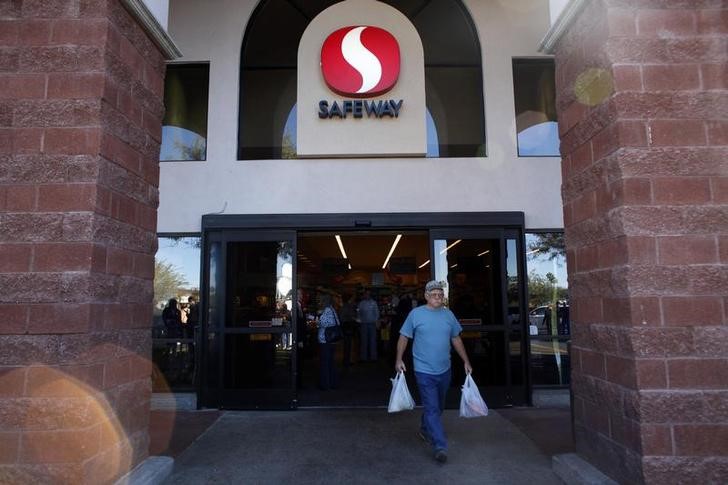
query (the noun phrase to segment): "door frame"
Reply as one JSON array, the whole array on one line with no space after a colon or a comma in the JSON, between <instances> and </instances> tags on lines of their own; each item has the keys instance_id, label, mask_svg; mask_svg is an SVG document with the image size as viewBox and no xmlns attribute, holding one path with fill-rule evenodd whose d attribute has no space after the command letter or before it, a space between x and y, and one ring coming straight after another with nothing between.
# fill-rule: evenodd
<instances>
[{"instance_id":1,"label":"door frame","mask_svg":"<svg viewBox=\"0 0 728 485\"><path fill-rule=\"evenodd\" d=\"M429 229L443 227L507 227L524 229L525 216L523 212L431 212L427 213L413 212L411 213L333 213L311 214L208 214L202 216L202 227L203 238L206 231L221 229L284 229L307 230L337 230L417 228Z\"/></svg>"},{"instance_id":2,"label":"door frame","mask_svg":"<svg viewBox=\"0 0 728 485\"><path fill-rule=\"evenodd\" d=\"M314 214L204 214L201 222L202 244L202 255L200 303L203 310L200 321L202 329L199 342L200 378L197 384L198 398L198 407L206 406L219 407L222 396L218 393L206 394L204 390L207 371L206 343L208 327L207 317L209 281L208 240L213 233L222 234L222 241L226 241L226 234L236 234L293 233L294 253L298 235L300 231L345 231L368 230L425 230L429 231L430 247L432 252L433 232L450 229L481 234L498 232L502 234L501 245L505 245L505 234L514 232L518 235L520 254L518 260L521 309L522 354L523 376L527 394L525 404L530 404L532 391L528 363L530 359L526 336L527 326L525 309L526 293L525 256L525 217L523 212L453 212L401 213L336 213ZM293 257L293 295L297 290L297 261ZM297 397L295 389L295 358L293 366L294 408ZM297 339L295 321L292 321L295 342ZM223 385L222 376L218 376L219 386ZM507 364L506 371L510 376L510 368ZM508 332L505 339L508 345ZM219 358L223 357L221 348ZM434 264L431 271L434 276ZM223 270L225 258L223 253Z\"/></svg>"}]
</instances>

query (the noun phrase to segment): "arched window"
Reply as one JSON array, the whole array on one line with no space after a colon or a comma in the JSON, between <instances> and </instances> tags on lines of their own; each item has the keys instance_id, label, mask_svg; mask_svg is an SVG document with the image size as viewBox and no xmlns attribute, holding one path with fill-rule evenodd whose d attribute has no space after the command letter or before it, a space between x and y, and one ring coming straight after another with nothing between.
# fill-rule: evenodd
<instances>
[{"instance_id":1,"label":"arched window","mask_svg":"<svg viewBox=\"0 0 728 485\"><path fill-rule=\"evenodd\" d=\"M271 159L290 158L295 151L295 115L298 43L308 23L324 9L334 4L338 0L261 0L250 19L244 36L241 53L239 126L238 131L238 159ZM472 20L460 0L384 0L408 17L418 31L424 46L428 139L427 155L431 157L472 157L485 155L485 126L482 94L483 90L480 44Z\"/></svg>"}]
</instances>

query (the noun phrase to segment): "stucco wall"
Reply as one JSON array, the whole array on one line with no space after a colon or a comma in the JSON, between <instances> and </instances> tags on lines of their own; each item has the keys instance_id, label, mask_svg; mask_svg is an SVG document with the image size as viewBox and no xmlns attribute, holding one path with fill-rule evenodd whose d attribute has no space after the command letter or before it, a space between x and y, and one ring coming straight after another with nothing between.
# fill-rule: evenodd
<instances>
[{"instance_id":1,"label":"stucco wall","mask_svg":"<svg viewBox=\"0 0 728 485\"><path fill-rule=\"evenodd\" d=\"M184 54L182 61L210 61L210 88L207 162L165 162L161 164L159 222L159 232L194 232L199 230L201 214L223 211L228 214L275 213L478 211L524 211L528 228L562 227L560 158L517 158L511 58L515 56L538 56L537 45L549 27L549 6L547 1L528 0L493 2L465 1L478 28L483 56L484 88L488 156L483 158L329 159L237 161L238 93L240 50L246 23L257 1L220 0L215 3L181 0L171 3L169 32Z\"/></svg>"}]
</instances>

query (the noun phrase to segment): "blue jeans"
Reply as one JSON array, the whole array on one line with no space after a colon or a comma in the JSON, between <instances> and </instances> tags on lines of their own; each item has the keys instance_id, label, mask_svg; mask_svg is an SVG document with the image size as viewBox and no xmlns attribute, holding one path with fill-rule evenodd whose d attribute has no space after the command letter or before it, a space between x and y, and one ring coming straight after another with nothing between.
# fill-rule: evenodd
<instances>
[{"instance_id":1,"label":"blue jeans","mask_svg":"<svg viewBox=\"0 0 728 485\"><path fill-rule=\"evenodd\" d=\"M444 409L446 393L450 385L451 377L451 371L448 369L444 374L437 375L415 372L416 381L418 386L422 403L424 409L421 421L421 431L431 440L434 450L447 450L447 441L441 421L441 416Z\"/></svg>"}]
</instances>

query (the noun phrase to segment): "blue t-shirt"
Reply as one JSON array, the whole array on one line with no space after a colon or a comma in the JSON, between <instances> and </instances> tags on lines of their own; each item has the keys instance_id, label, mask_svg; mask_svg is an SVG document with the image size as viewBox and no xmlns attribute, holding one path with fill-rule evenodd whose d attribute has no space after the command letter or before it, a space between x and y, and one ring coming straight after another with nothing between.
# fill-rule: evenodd
<instances>
[{"instance_id":1,"label":"blue t-shirt","mask_svg":"<svg viewBox=\"0 0 728 485\"><path fill-rule=\"evenodd\" d=\"M461 334L462 328L455 316L449 309L442 307L438 309L431 309L424 304L412 310L407 317L400 331L401 335L413 339L413 354L415 371L428 374L437 375L444 373L450 368L450 353L451 339Z\"/></svg>"}]
</instances>

